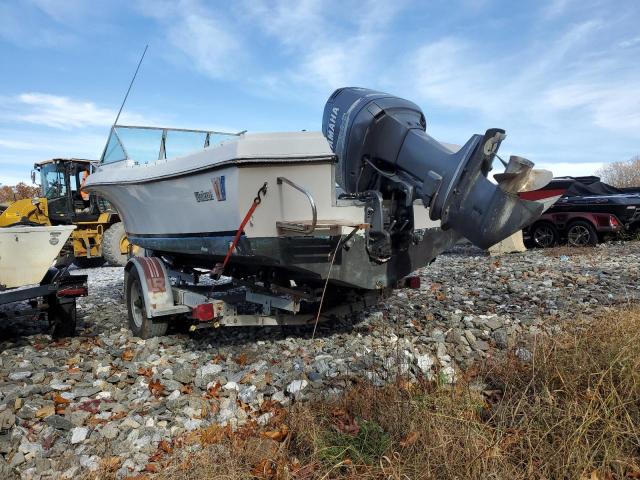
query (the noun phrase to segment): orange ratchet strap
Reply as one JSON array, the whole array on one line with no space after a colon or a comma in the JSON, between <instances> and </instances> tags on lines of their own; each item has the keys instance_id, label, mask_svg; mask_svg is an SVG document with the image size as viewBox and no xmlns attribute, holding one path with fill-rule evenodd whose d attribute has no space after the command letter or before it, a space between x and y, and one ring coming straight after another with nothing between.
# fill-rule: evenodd
<instances>
[{"instance_id":1,"label":"orange ratchet strap","mask_svg":"<svg viewBox=\"0 0 640 480\"><path fill-rule=\"evenodd\" d=\"M229 248L222 264L216 264L210 275L218 277L221 276L237 245L246 225L249 221L254 212L262 200L262 196L266 195L268 183L266 181L258 191L249 209L241 223Z\"/></svg>"}]
</instances>

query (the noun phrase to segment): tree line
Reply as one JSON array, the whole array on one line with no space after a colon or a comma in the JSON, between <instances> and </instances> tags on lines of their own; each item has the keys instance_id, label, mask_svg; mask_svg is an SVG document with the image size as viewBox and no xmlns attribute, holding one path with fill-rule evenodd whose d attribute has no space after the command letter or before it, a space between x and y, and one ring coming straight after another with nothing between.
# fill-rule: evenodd
<instances>
[{"instance_id":1,"label":"tree line","mask_svg":"<svg viewBox=\"0 0 640 480\"><path fill-rule=\"evenodd\" d=\"M640 155L637 155L629 160L610 163L604 166L596 172L596 175L600 177L602 181L616 187L622 188L631 187L640 187Z\"/></svg>"},{"instance_id":2,"label":"tree line","mask_svg":"<svg viewBox=\"0 0 640 480\"><path fill-rule=\"evenodd\" d=\"M0 203L10 203L17 200L36 197L40 196L40 188L37 186L26 185L23 181L14 186L4 185L0 186Z\"/></svg>"}]
</instances>

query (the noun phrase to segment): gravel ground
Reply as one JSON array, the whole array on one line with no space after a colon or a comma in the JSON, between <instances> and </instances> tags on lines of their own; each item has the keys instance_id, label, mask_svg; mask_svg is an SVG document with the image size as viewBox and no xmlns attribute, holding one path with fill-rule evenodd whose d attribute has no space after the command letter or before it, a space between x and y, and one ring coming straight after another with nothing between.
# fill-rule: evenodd
<instances>
[{"instance_id":1,"label":"gravel ground","mask_svg":"<svg viewBox=\"0 0 640 480\"><path fill-rule=\"evenodd\" d=\"M200 331L196 334L175 334L143 341L129 335L122 290L122 268L88 269L90 296L79 301L79 337L55 342L45 333L45 325L37 321L5 322L0 333L0 472L4 478L70 478L101 467L101 459L118 457L118 477L125 477L143 470L163 439L169 442L189 431L215 423L238 426L250 420L266 423L270 414L258 414L259 407L267 398L285 404L311 397L338 393L356 376L381 384L402 374L411 380L423 376L451 383L459 371L475 361L511 348L525 362L529 355L524 338L543 331L552 334L569 318L640 299L640 243L617 243L580 251L560 250L489 257L474 249L461 250L439 257L431 266L420 271L423 283L419 290L399 290L383 303L348 321L320 327L314 339L309 328L231 328Z\"/></svg>"}]
</instances>

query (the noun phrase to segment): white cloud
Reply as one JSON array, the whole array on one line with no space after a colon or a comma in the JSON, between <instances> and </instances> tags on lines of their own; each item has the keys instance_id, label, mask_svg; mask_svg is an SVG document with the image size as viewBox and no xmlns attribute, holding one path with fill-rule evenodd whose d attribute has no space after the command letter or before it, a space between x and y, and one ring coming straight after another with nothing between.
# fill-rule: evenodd
<instances>
[{"instance_id":1,"label":"white cloud","mask_svg":"<svg viewBox=\"0 0 640 480\"><path fill-rule=\"evenodd\" d=\"M28 112L19 114L15 117L21 121L57 128L68 129L74 127L99 126L110 125L115 118L115 113L111 110L98 107L92 102L75 101L67 97L40 93L23 93L18 96L18 101L27 108Z\"/></svg>"},{"instance_id":2,"label":"white cloud","mask_svg":"<svg viewBox=\"0 0 640 480\"><path fill-rule=\"evenodd\" d=\"M137 4L141 13L156 20L161 26L162 35L158 40L158 44L167 42L188 60L189 65L212 78L221 79L230 79L240 74L248 46L244 45L242 35L235 31L233 21L218 8L207 8L207 4L196 0L163 1L163 2L145 0Z\"/></svg>"},{"instance_id":3,"label":"white cloud","mask_svg":"<svg viewBox=\"0 0 640 480\"><path fill-rule=\"evenodd\" d=\"M8 122L23 122L66 130L90 127L101 127L110 126L115 119L117 111L99 106L93 102L74 99L69 97L35 92L27 92L8 98L0 98L0 105L3 110L0 114L0 120ZM124 111L118 123L133 123L150 124L142 116L134 112Z\"/></svg>"},{"instance_id":4,"label":"white cloud","mask_svg":"<svg viewBox=\"0 0 640 480\"><path fill-rule=\"evenodd\" d=\"M258 84L263 88L281 89L291 95L291 88L303 85L322 91L352 82L357 78L363 78L371 71L372 59L383 37L381 33L404 4L405 0L390 2L375 0L360 2L353 0L324 2L319 0L302 0L295 2L284 0L249 0L234 3L232 8L224 10L200 0L157 1L143 0L135 5L142 14L156 20L162 28L163 38L181 58L187 59L191 66L214 79L237 80L246 87ZM274 67L264 65L282 57L288 60L285 65ZM269 46L267 52L269 59L258 57L266 42ZM330 14L337 9L348 13L338 19Z\"/></svg>"},{"instance_id":5,"label":"white cloud","mask_svg":"<svg viewBox=\"0 0 640 480\"><path fill-rule=\"evenodd\" d=\"M102 149L107 139L108 130L97 129L88 131L84 130L71 132L39 129L23 130L14 127L10 129L0 128L0 166L25 164L29 166L34 162L57 157L96 158L100 155ZM19 155L14 151L19 149Z\"/></svg>"},{"instance_id":6,"label":"white cloud","mask_svg":"<svg viewBox=\"0 0 640 480\"><path fill-rule=\"evenodd\" d=\"M86 22L88 17L94 17L103 13L101 7L105 5L105 2L95 0L90 2L83 0L65 0L61 2L57 0L27 0L27 3L31 3L51 18L60 23L69 24L76 24L80 22Z\"/></svg>"},{"instance_id":7,"label":"white cloud","mask_svg":"<svg viewBox=\"0 0 640 480\"><path fill-rule=\"evenodd\" d=\"M566 176L588 176L595 175L598 170L606 163L602 162L555 162L551 163L545 162L536 162L535 167L552 171L555 177Z\"/></svg>"},{"instance_id":8,"label":"white cloud","mask_svg":"<svg viewBox=\"0 0 640 480\"><path fill-rule=\"evenodd\" d=\"M0 172L0 185L5 185L14 186L21 182L28 184L26 185L31 185L31 181L30 177L29 172L21 173L9 173L2 171L4 172Z\"/></svg>"},{"instance_id":9,"label":"white cloud","mask_svg":"<svg viewBox=\"0 0 640 480\"><path fill-rule=\"evenodd\" d=\"M469 20L492 8L492 0L462 0L452 9L440 2L414 2L397 25L393 24L407 3L401 1L313 0L241 0L222 7L206 0L143 0L135 2L70 0L62 5L54 0L26 0L22 9L0 1L0 35L20 45L57 45L61 33L79 37L83 23L100 30L116 16L101 17L103 11L130 16L132 9L154 21L140 29L158 53L179 68L193 69L215 80L227 80L254 97L274 97L300 103L301 108L317 109L335 87L354 85L387 90L423 105L431 133L452 141L464 142L472 132L480 132L487 126L501 126L509 131L509 149L539 159L584 163L588 160L616 160L638 152L628 151L640 128L640 76L637 59L640 42L635 26L626 29L624 19L633 17L633 4L614 10L603 0L553 0L516 10L491 11L481 29ZM96 129L110 126L116 112L88 99L31 92L0 101L0 121L19 121L75 133L79 129ZM125 113L122 123L150 123L139 115ZM0 148L18 150L15 138L1 137ZM36 22L22 10L48 18L48 22ZM284 123L283 114L275 112L274 121ZM512 44L496 43L512 37Z\"/></svg>"},{"instance_id":10,"label":"white cloud","mask_svg":"<svg viewBox=\"0 0 640 480\"><path fill-rule=\"evenodd\" d=\"M389 33L389 25L406 4L404 0L392 2L371 0L362 2L328 2L316 0L305 0L294 3L284 0L267 2L252 0L245 3L244 13L259 29L277 42L278 47L288 60L288 66L277 72L260 75L259 81L275 92L279 89L290 96L293 87L297 96L314 97L319 93L326 95L336 88L351 85L364 85L382 76L381 63L375 60L380 56ZM343 12L349 12L338 19L330 14L338 9Z\"/></svg>"},{"instance_id":11,"label":"white cloud","mask_svg":"<svg viewBox=\"0 0 640 480\"><path fill-rule=\"evenodd\" d=\"M569 5L576 0L550 0L547 5L543 9L543 16L548 19L554 18L559 16L563 14L567 9Z\"/></svg>"},{"instance_id":12,"label":"white cloud","mask_svg":"<svg viewBox=\"0 0 640 480\"><path fill-rule=\"evenodd\" d=\"M33 148L34 144L30 142L10 140L0 138L0 147L9 149L14 150L28 150Z\"/></svg>"},{"instance_id":13,"label":"white cloud","mask_svg":"<svg viewBox=\"0 0 640 480\"><path fill-rule=\"evenodd\" d=\"M116 115L116 111L101 107L93 102L75 99L68 97L36 92L30 92L11 97L0 97L0 181L7 184L19 179L26 180L34 163L51 158L60 157L90 158L97 159L100 155L105 144L110 127ZM151 124L139 114L124 111L120 123L132 123Z\"/></svg>"},{"instance_id":14,"label":"white cloud","mask_svg":"<svg viewBox=\"0 0 640 480\"><path fill-rule=\"evenodd\" d=\"M13 43L19 47L31 47L60 48L73 44L77 39L74 34L64 29L59 28L55 25L47 24L42 24L34 13L24 6L16 3L4 2L0 2L0 38Z\"/></svg>"},{"instance_id":15,"label":"white cloud","mask_svg":"<svg viewBox=\"0 0 640 480\"><path fill-rule=\"evenodd\" d=\"M494 53L484 50L483 46L458 37L445 37L424 45L408 55L402 69L405 73L405 78L411 79L410 89L416 91L421 98L443 105L458 108L480 110L486 117L509 114L520 113L527 110L549 83L567 71L571 53L576 51L599 26L597 22L589 21L574 26L554 40L545 42L543 47L534 46L527 50L511 54Z\"/></svg>"},{"instance_id":16,"label":"white cloud","mask_svg":"<svg viewBox=\"0 0 640 480\"><path fill-rule=\"evenodd\" d=\"M541 101L547 108L558 111L575 111L579 109L587 111L594 125L605 129L637 135L640 130L640 80L629 79L625 86L617 80L596 82L589 84L573 83L549 88L543 95Z\"/></svg>"},{"instance_id":17,"label":"white cloud","mask_svg":"<svg viewBox=\"0 0 640 480\"><path fill-rule=\"evenodd\" d=\"M97 159L100 155L105 144L108 130L95 128L93 132L86 129L76 129L72 131L53 130L40 127L22 130L15 126L8 128L0 127L0 182L6 184L14 184L20 181L30 182L29 175L34 163L53 158L84 158Z\"/></svg>"},{"instance_id":18,"label":"white cloud","mask_svg":"<svg viewBox=\"0 0 640 480\"><path fill-rule=\"evenodd\" d=\"M634 47L640 45L640 36L636 36L636 37L626 39L618 43L618 46L622 48L629 48Z\"/></svg>"},{"instance_id":19,"label":"white cloud","mask_svg":"<svg viewBox=\"0 0 640 480\"><path fill-rule=\"evenodd\" d=\"M542 42L529 42L514 54L494 53L485 46L460 37L446 37L423 45L402 63L401 70L410 81L404 84L409 97L448 109L451 117L465 116L470 119L460 125L468 127L473 123L484 126L500 126L507 129L510 141L503 148L528 157L537 163L544 161L555 173L579 175L593 173L602 163L630 157L640 130L640 72L631 52L619 48L613 21L604 17L597 20L586 20L560 32L550 29ZM438 135L460 142L465 140L454 135L459 135L460 123L454 122L453 131L440 130Z\"/></svg>"},{"instance_id":20,"label":"white cloud","mask_svg":"<svg viewBox=\"0 0 640 480\"><path fill-rule=\"evenodd\" d=\"M198 68L213 78L223 78L235 71L236 62L241 54L237 39L216 19L199 13L185 13L173 27L169 28L169 37L172 43L195 62Z\"/></svg>"}]
</instances>

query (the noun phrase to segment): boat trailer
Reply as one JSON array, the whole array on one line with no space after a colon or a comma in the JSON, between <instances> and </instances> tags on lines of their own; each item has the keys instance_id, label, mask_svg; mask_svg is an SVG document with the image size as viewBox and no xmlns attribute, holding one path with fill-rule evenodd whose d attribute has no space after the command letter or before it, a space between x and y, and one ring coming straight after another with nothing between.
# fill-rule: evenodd
<instances>
[{"instance_id":1,"label":"boat trailer","mask_svg":"<svg viewBox=\"0 0 640 480\"><path fill-rule=\"evenodd\" d=\"M235 279L210 280L208 271L187 271L172 268L162 257L132 257L125 268L125 301L127 305L129 325L134 335L143 338L164 335L172 321L188 323L190 331L227 326L266 326L305 325L314 326L319 323L345 318L376 304L390 294L391 288L375 290L336 289L331 285L330 292L325 289L305 290L299 287L287 288L266 282L249 283ZM399 287L419 288L419 277L407 277ZM206 277L202 284L201 277Z\"/></svg>"}]
</instances>

